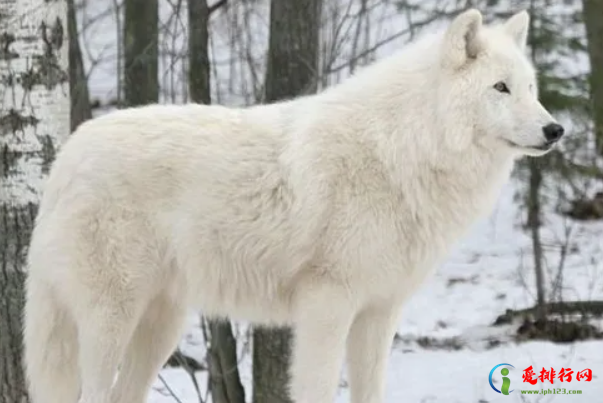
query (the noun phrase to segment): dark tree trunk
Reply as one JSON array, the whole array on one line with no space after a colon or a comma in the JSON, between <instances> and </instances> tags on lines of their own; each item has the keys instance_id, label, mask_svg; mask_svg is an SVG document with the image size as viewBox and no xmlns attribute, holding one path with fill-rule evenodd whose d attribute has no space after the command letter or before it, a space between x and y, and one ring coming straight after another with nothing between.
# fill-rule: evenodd
<instances>
[{"instance_id":1,"label":"dark tree trunk","mask_svg":"<svg viewBox=\"0 0 603 403\"><path fill-rule=\"evenodd\" d=\"M293 403L288 391L289 389L289 371L291 356L292 332L290 328L267 328L259 327L254 329L253 334L253 403Z\"/></svg>"},{"instance_id":2,"label":"dark tree trunk","mask_svg":"<svg viewBox=\"0 0 603 403\"><path fill-rule=\"evenodd\" d=\"M92 117L87 78L85 73L79 41L78 34L77 21L74 0L67 0L68 8L68 13L67 17L68 23L69 47L69 73L70 87L71 109L71 130L72 132L82 123Z\"/></svg>"},{"instance_id":3,"label":"dark tree trunk","mask_svg":"<svg viewBox=\"0 0 603 403\"><path fill-rule=\"evenodd\" d=\"M208 358L212 399L214 403L245 403L245 392L239 377L236 345L231 326L230 321L209 320L210 346L208 352ZM205 104L211 104L210 67L208 52L208 26L210 11L206 0L190 0L188 6L189 33L188 37L189 53L189 93L193 102Z\"/></svg>"},{"instance_id":4,"label":"dark tree trunk","mask_svg":"<svg viewBox=\"0 0 603 403\"><path fill-rule=\"evenodd\" d=\"M24 307L25 257L37 209L37 205L31 203L21 206L5 204L0 199L0 402L14 403L27 402L26 384L21 363L23 351L21 332L22 326L22 314ZM4 158L11 157L5 154Z\"/></svg>"},{"instance_id":5,"label":"dark tree trunk","mask_svg":"<svg viewBox=\"0 0 603 403\"><path fill-rule=\"evenodd\" d=\"M238 367L236 344L236 340L233 335L231 325L229 321L209 320L209 327L211 338L209 352L209 367L212 398L213 403L245 403L245 392L240 379Z\"/></svg>"},{"instance_id":6,"label":"dark tree trunk","mask_svg":"<svg viewBox=\"0 0 603 403\"><path fill-rule=\"evenodd\" d=\"M156 103L159 97L158 68L158 0L125 0L123 45L125 62L124 69L124 84L125 106L132 106Z\"/></svg>"},{"instance_id":7,"label":"dark tree trunk","mask_svg":"<svg viewBox=\"0 0 603 403\"><path fill-rule=\"evenodd\" d=\"M270 12L270 36L264 102L269 103L315 92L319 77L317 73L318 69L320 20L322 4L322 0L302 0L290 1L272 0ZM287 328L270 328L254 328L253 341L253 403L288 403L292 402L288 392L291 355L292 331Z\"/></svg>"},{"instance_id":8,"label":"dark tree trunk","mask_svg":"<svg viewBox=\"0 0 603 403\"><path fill-rule=\"evenodd\" d=\"M542 171L542 165L546 163L547 158L546 156L539 159L531 158L528 162L529 170L528 211L528 225L530 229L533 249L533 258L537 291L537 319L544 320L546 316L546 300L544 278L544 257L541 239L540 229L541 217L541 201L540 194L543 180ZM530 3L530 13L532 16L529 29L528 41L531 46L531 59L536 64L538 56L538 48L534 44L534 24L535 16L538 14L533 0Z\"/></svg>"},{"instance_id":9,"label":"dark tree trunk","mask_svg":"<svg viewBox=\"0 0 603 403\"><path fill-rule=\"evenodd\" d=\"M318 65L321 0L307 0L285 1L272 0L270 14L270 29L269 48L264 101L268 103L315 92L317 87L318 79Z\"/></svg>"},{"instance_id":10,"label":"dark tree trunk","mask_svg":"<svg viewBox=\"0 0 603 403\"><path fill-rule=\"evenodd\" d=\"M537 292L536 313L537 319L543 320L546 316L546 301L544 281L544 272L543 263L544 257L540 233L541 208L540 191L542 184L542 173L539 160L532 158L529 161L529 168L530 176L529 183L528 208L527 212L533 250L533 258Z\"/></svg>"},{"instance_id":11,"label":"dark tree trunk","mask_svg":"<svg viewBox=\"0 0 603 403\"><path fill-rule=\"evenodd\" d=\"M597 151L600 155L603 155L603 17L603 0L583 0L583 12L587 38L591 70L590 79L590 89L592 105L592 115L594 120Z\"/></svg>"},{"instance_id":12,"label":"dark tree trunk","mask_svg":"<svg viewBox=\"0 0 603 403\"><path fill-rule=\"evenodd\" d=\"M210 74L209 53L208 44L209 40L208 25L210 11L206 0L190 0L188 6L189 35L188 36L189 62L189 70L188 74L189 82L189 92L192 101L197 103L210 104L211 100Z\"/></svg>"}]
</instances>

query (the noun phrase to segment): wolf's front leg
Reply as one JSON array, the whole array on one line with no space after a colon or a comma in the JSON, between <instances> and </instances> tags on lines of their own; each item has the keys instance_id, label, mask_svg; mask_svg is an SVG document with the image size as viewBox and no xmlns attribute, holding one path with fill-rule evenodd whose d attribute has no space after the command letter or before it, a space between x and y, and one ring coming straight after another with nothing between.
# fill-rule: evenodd
<instances>
[{"instance_id":1,"label":"wolf's front leg","mask_svg":"<svg viewBox=\"0 0 603 403\"><path fill-rule=\"evenodd\" d=\"M333 403L339 382L340 373L345 353L346 338L355 313L354 305L343 287L331 285L318 284L315 286L305 287L296 294L295 303L295 340L291 373L291 395L295 403Z\"/></svg>"},{"instance_id":2,"label":"wolf's front leg","mask_svg":"<svg viewBox=\"0 0 603 403\"><path fill-rule=\"evenodd\" d=\"M374 306L361 311L356 317L353 323L348 337L347 346L348 375L350 384L351 403L383 403L387 362L398 321L398 315L400 311L398 305L386 306L382 305L378 307Z\"/></svg>"}]
</instances>

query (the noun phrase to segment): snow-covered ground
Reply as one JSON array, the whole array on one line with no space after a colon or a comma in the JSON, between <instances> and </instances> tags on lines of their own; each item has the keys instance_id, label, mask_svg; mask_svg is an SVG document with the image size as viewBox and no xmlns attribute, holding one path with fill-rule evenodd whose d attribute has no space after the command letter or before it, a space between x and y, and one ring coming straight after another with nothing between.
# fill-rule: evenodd
<instances>
[{"instance_id":1,"label":"snow-covered ground","mask_svg":"<svg viewBox=\"0 0 603 403\"><path fill-rule=\"evenodd\" d=\"M518 401L541 402L595 402L603 400L603 340L561 344L545 342L526 342L517 344L509 340L507 328L494 328L490 325L504 310L528 307L534 305L535 291L530 237L520 227L520 218L514 195L518 183L512 182L504 191L497 208L490 217L479 224L409 302L400 321L397 340L392 350L388 369L387 402L442 402L485 403ZM240 10L238 23L256 26L235 37L229 24L232 20L218 15L212 21L212 59L215 63L213 95L221 94L220 102L228 104L245 103L239 92L257 89L253 76L262 70L266 43L267 7L258 11ZM569 223L554 214L548 214L543 233L547 267L547 283L549 290L560 260L559 245L565 243L565 231L571 226L569 254L565 257L562 293L565 300L603 299L603 224L585 224ZM80 29L83 33L86 68L89 72L91 94L105 103L116 96L118 55L115 19L110 8L114 2L106 0L79 0L87 4L85 13L80 13ZM162 101L181 102L184 91L181 83L185 74L184 61L185 18L170 19L171 7L166 0L162 2L162 21L175 38L162 37L162 52L167 54L166 43L172 43L172 60L162 60L161 87L177 94L174 99L165 94ZM194 385L185 371L179 368L165 368L155 383L149 402L156 403L180 402L185 403L200 402ZM360 43L379 43L408 26L407 15L396 12L392 2L384 1L381 8L375 8L372 30ZM569 367L576 372L589 367L593 372L592 382L579 381L560 383L556 377L554 385L539 382L534 386L522 382L521 372L531 364L538 375L542 368L553 368L556 372ZM189 329L180 346L185 353L203 361L205 349L197 315L192 315ZM516 368L510 372L512 394L507 396L497 393L489 386L488 377L491 369L499 363L510 363ZM582 395L521 395L519 389L581 389ZM324 46L333 51L334 68L350 58L349 38L337 46ZM249 352L241 356L240 369L249 401L251 394L251 361ZM413 36L414 32L408 32L380 49L377 58L386 55ZM232 58L250 56L242 53L246 46L251 46L252 66L228 62ZM347 402L349 398L344 375L337 402ZM196 374L203 397L206 389L207 374L202 370ZM349 31L350 22L343 15L338 31ZM330 74L329 81L337 81L347 70ZM498 389L503 382L498 371L493 380ZM431 338L433 347L417 342L421 338ZM501 341L496 347L488 347L490 339ZM350 16L356 11L342 7ZM164 66L176 66L167 72ZM337 12L335 6L326 13Z\"/></svg>"}]
</instances>

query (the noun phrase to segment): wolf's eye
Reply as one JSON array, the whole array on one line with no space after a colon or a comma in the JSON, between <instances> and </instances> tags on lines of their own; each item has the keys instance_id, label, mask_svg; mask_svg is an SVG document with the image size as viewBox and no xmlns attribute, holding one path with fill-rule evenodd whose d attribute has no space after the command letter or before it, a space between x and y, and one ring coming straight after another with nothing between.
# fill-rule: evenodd
<instances>
[{"instance_id":1,"label":"wolf's eye","mask_svg":"<svg viewBox=\"0 0 603 403\"><path fill-rule=\"evenodd\" d=\"M510 92L507 86L504 82L500 81L495 84L494 87L496 90L502 93L506 93L510 94Z\"/></svg>"}]
</instances>

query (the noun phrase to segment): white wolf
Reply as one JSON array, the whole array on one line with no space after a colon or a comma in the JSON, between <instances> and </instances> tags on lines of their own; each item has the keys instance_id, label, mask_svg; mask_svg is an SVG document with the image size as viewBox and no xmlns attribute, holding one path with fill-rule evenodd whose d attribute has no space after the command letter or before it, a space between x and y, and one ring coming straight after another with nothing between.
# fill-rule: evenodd
<instances>
[{"instance_id":1,"label":"white wolf","mask_svg":"<svg viewBox=\"0 0 603 403\"><path fill-rule=\"evenodd\" d=\"M470 10L458 15L442 34L429 37L319 94L269 105L237 109L217 106L148 106L118 111L83 124L61 149L47 182L29 252L25 330L26 366L33 403L142 403L160 368L181 337L185 315L190 307L212 316L246 320L258 324L289 324L296 330L290 394L297 403L331 403L335 396L343 357L347 354L352 403L380 403L384 397L386 362L402 304L478 217L490 211L518 156L545 154L564 132L538 101L535 73L525 53L529 16L524 11L497 25L483 25L481 12Z\"/></svg>"}]
</instances>

